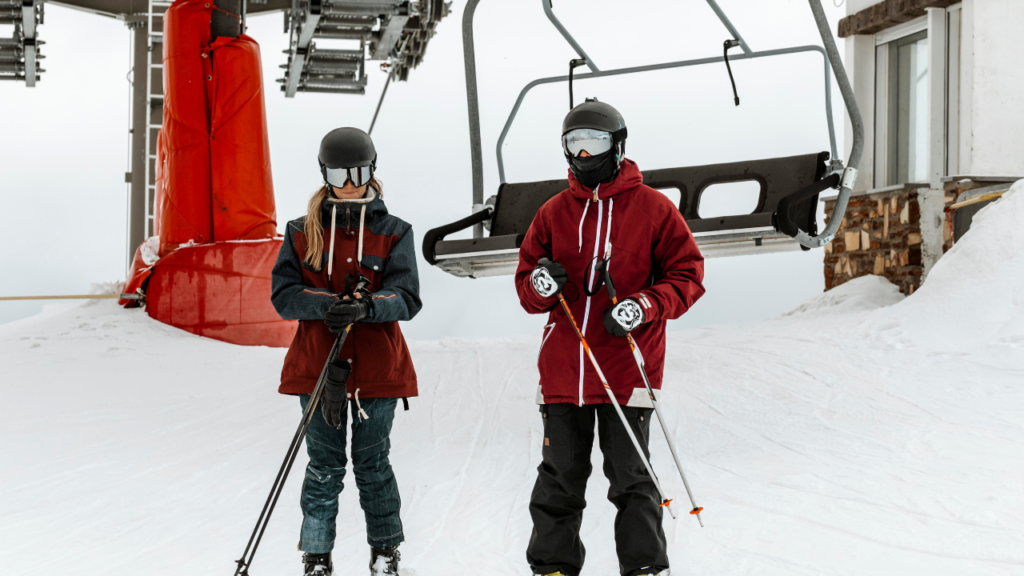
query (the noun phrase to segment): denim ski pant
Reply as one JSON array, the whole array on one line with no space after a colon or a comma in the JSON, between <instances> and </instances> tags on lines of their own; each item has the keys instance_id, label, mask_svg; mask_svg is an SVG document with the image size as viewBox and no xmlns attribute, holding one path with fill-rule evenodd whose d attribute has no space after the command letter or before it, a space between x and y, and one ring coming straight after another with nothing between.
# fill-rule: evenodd
<instances>
[{"instance_id":1,"label":"denim ski pant","mask_svg":"<svg viewBox=\"0 0 1024 576\"><path fill-rule=\"evenodd\" d=\"M352 438L351 453L353 468L360 504L365 516L368 543L374 547L395 546L404 540L401 520L399 516L401 504L396 480L389 461L390 435L397 402L397 398L372 398L361 401L362 408L369 415L369 419L359 420L355 402L351 402ZM336 536L336 523L347 462L346 453L347 421L339 431L328 426L318 408L312 419L306 435L306 445L309 458L301 494L301 506L303 517L299 547L301 551L311 553L327 553L333 549ZM311 395L300 395L301 406L304 411Z\"/></svg>"},{"instance_id":2,"label":"denim ski pant","mask_svg":"<svg viewBox=\"0 0 1024 576\"><path fill-rule=\"evenodd\" d=\"M592 471L591 455L597 427L600 448L604 456L603 472L610 482L607 498L617 509L614 531L620 574L626 576L656 573L669 567L666 538L662 526L663 510L658 492L613 406L609 404L579 406L561 403L541 406L545 436L538 476L529 507L534 526L527 550L527 559L534 573L547 574L559 571L568 576L578 576L584 564L585 549L579 535L584 508L587 481ZM648 457L651 409L621 406L625 417Z\"/></svg>"}]
</instances>

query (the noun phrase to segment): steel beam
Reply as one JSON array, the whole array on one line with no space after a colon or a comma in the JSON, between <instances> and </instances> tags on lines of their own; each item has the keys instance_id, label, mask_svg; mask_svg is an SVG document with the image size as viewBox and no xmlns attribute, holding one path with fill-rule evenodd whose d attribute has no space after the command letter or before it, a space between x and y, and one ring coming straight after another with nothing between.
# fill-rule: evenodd
<instances>
[{"instance_id":1,"label":"steel beam","mask_svg":"<svg viewBox=\"0 0 1024 576\"><path fill-rule=\"evenodd\" d=\"M370 60L383 60L387 58L392 49L397 43L410 17L408 16L393 15L387 19L379 32L375 34L374 43L374 48L370 56Z\"/></svg>"},{"instance_id":2,"label":"steel beam","mask_svg":"<svg viewBox=\"0 0 1024 576\"><path fill-rule=\"evenodd\" d=\"M483 166L479 107L475 60L475 52L473 30L473 20L476 8L481 0L468 0L463 17L463 38L464 64L466 84L470 139L472 174L472 199L474 212L478 207L483 208L484 196ZM473 238L483 238L483 223L474 225L473 230Z\"/></svg>"},{"instance_id":3,"label":"steel beam","mask_svg":"<svg viewBox=\"0 0 1024 576\"><path fill-rule=\"evenodd\" d=\"M146 238L147 227L146 216L146 163L150 161L147 157L145 133L148 129L149 106L147 100L147 75L146 64L150 56L148 50L147 31L145 26L132 27L133 46L132 95L131 136L131 180L129 198L129 234L127 258L130 266L136 249Z\"/></svg>"},{"instance_id":4,"label":"steel beam","mask_svg":"<svg viewBox=\"0 0 1024 576\"><path fill-rule=\"evenodd\" d=\"M310 0L308 8L301 16L300 20L292 22L293 29L288 66L282 89L287 98L293 98L298 90L301 82L312 39L322 14L323 3L319 0ZM292 19L297 17L293 14Z\"/></svg>"},{"instance_id":5,"label":"steel beam","mask_svg":"<svg viewBox=\"0 0 1024 576\"><path fill-rule=\"evenodd\" d=\"M24 71L26 87L35 87L37 76L37 38L36 29L37 9L34 0L24 0L21 7L23 42Z\"/></svg>"}]
</instances>

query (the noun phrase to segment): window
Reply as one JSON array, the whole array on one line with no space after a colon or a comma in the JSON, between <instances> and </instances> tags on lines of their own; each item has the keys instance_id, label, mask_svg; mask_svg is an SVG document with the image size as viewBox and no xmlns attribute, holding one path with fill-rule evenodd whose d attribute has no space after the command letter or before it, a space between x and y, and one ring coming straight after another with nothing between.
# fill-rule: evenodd
<instances>
[{"instance_id":1,"label":"window","mask_svg":"<svg viewBox=\"0 0 1024 576\"><path fill-rule=\"evenodd\" d=\"M878 168L876 186L881 186L924 181L928 178L929 71L928 66L929 57L927 31L920 30L876 47L876 76L876 164Z\"/></svg>"}]
</instances>

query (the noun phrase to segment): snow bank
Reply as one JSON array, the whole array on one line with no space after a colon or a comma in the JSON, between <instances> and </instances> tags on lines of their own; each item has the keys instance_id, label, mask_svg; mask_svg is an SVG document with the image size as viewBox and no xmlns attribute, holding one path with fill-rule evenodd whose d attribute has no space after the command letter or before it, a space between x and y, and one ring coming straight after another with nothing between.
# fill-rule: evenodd
<instances>
[{"instance_id":1,"label":"snow bank","mask_svg":"<svg viewBox=\"0 0 1024 576\"><path fill-rule=\"evenodd\" d=\"M862 312L867 312L890 306L904 299L897 286L880 276L864 276L853 280L805 301L798 306L782 315L782 317L794 317L846 315Z\"/></svg>"},{"instance_id":2,"label":"snow bank","mask_svg":"<svg viewBox=\"0 0 1024 576\"><path fill-rule=\"evenodd\" d=\"M975 349L993 345L1024 346L1024 210L1024 181L1019 181L999 200L989 205L975 215L970 232L962 238L939 260L926 279L921 289L893 310L905 343L927 341L944 343L943 348L955 347L961 350Z\"/></svg>"}]
</instances>

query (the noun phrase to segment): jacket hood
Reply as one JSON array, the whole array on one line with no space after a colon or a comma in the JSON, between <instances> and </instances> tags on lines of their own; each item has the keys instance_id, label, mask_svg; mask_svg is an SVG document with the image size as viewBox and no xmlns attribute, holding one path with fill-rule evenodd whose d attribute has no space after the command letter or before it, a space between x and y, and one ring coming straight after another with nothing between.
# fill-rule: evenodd
<instances>
[{"instance_id":1,"label":"jacket hood","mask_svg":"<svg viewBox=\"0 0 1024 576\"><path fill-rule=\"evenodd\" d=\"M643 181L642 175L636 163L629 159L623 159L620 165L619 173L613 181L598 186L598 198L603 200L633 189L641 185ZM568 178L571 194L575 197L582 199L593 199L593 189L587 187L580 183L571 169L568 169Z\"/></svg>"},{"instance_id":2,"label":"jacket hood","mask_svg":"<svg viewBox=\"0 0 1024 576\"><path fill-rule=\"evenodd\" d=\"M340 218L345 212L345 208L351 208L352 212L358 214L364 205L366 207L365 216L366 220L373 220L388 214L388 210L382 198L370 188L367 197L358 199L348 200L336 199L331 197L322 203L321 208L321 215L322 221L326 227L330 221L333 208L336 207Z\"/></svg>"}]
</instances>

